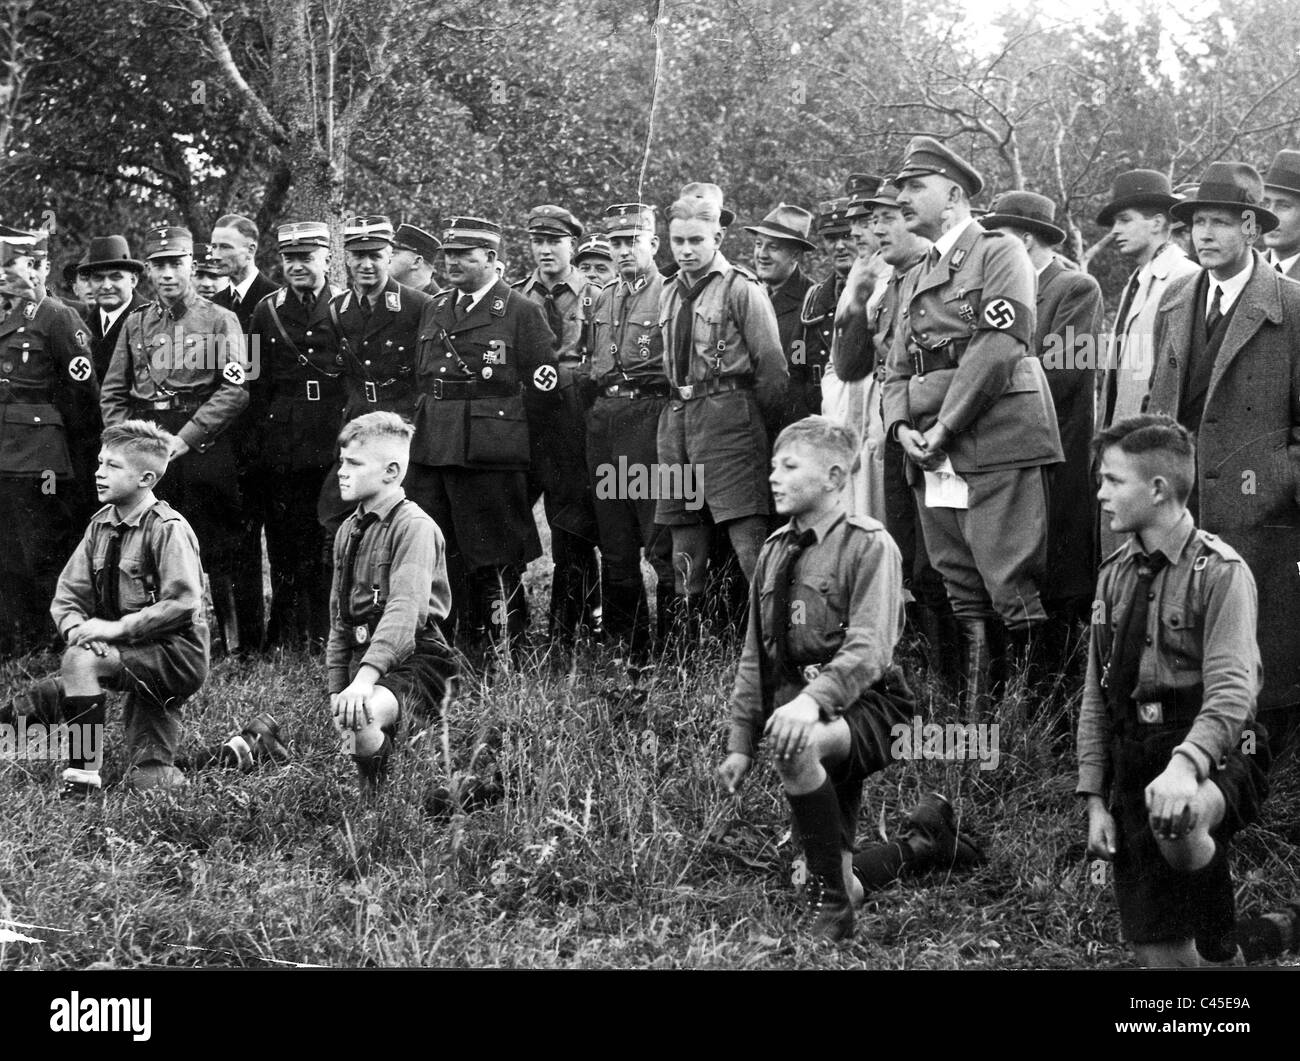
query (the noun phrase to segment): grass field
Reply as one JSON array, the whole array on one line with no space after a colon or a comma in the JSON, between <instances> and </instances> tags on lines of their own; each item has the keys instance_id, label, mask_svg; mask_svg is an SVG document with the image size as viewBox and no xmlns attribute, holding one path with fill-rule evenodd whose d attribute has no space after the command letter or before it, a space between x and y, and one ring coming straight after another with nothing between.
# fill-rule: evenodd
<instances>
[{"instance_id":1,"label":"grass field","mask_svg":"<svg viewBox=\"0 0 1300 1061\"><path fill-rule=\"evenodd\" d=\"M787 814L771 769L760 759L742 797L722 795L711 776L722 755L734 648L712 640L689 671L662 667L640 695L630 694L620 668L592 648L567 673L541 667L466 689L445 722L401 756L387 791L371 805L359 801L352 764L335 755L318 659L288 655L249 664L218 661L206 687L186 708L187 737L196 745L227 737L239 720L262 708L277 712L296 757L291 766L245 775L206 771L176 796L112 791L102 803L72 806L56 799L56 766L46 763L0 762L5 827L0 838L0 919L44 927L19 930L38 941L0 943L0 968L322 965L634 968L1053 968L1126 964L1110 891L1094 881L1084 858L1084 819L1073 795L1074 761L1045 753L1046 722L1028 720L1015 696L1000 707L1001 757L997 770L980 771L975 763L899 763L868 786L860 836L897 828L908 807L929 787L948 792L990 855L972 874L913 878L869 896L852 941L838 947L811 941L792 885ZM1242 911L1300 896L1300 784L1294 764L1277 776L1263 822L1238 837L1236 871ZM497 764L506 789L503 801L470 814L438 815L425 808L428 791ZM49 656L10 662L0 673L0 696L57 662ZM922 686L922 715L945 712ZM107 778L121 770L110 747Z\"/></svg>"}]
</instances>

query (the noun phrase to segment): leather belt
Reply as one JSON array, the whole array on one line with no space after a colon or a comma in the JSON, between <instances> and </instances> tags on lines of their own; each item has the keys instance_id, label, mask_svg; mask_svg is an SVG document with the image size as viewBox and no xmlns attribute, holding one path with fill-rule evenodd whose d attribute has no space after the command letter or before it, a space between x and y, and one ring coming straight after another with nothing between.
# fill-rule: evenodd
<instances>
[{"instance_id":1,"label":"leather belt","mask_svg":"<svg viewBox=\"0 0 1300 1061\"><path fill-rule=\"evenodd\" d=\"M502 381L462 380L444 380L439 378L433 380L427 393L435 400L467 400L483 397L509 397L520 393L520 384Z\"/></svg>"},{"instance_id":2,"label":"leather belt","mask_svg":"<svg viewBox=\"0 0 1300 1061\"><path fill-rule=\"evenodd\" d=\"M628 382L623 382L603 386L600 391L601 396L609 398L622 398L631 399L655 397L660 398L669 397L673 390L666 382L648 382L644 383Z\"/></svg>"},{"instance_id":3,"label":"leather belt","mask_svg":"<svg viewBox=\"0 0 1300 1061\"><path fill-rule=\"evenodd\" d=\"M401 384L408 393L412 389L409 381L395 377L384 381L363 380L363 392L366 402L377 403L379 399L379 393L388 389L396 384Z\"/></svg>"},{"instance_id":4,"label":"leather belt","mask_svg":"<svg viewBox=\"0 0 1300 1061\"><path fill-rule=\"evenodd\" d=\"M753 380L747 376L727 376L725 377L712 377L702 382L685 386L674 387L677 396L684 401L694 400L711 395L753 388Z\"/></svg>"},{"instance_id":5,"label":"leather belt","mask_svg":"<svg viewBox=\"0 0 1300 1061\"><path fill-rule=\"evenodd\" d=\"M175 396L170 398L154 399L153 400L136 398L132 399L132 404L141 409L151 411L179 411L192 412L204 405L205 399L186 399L179 396Z\"/></svg>"},{"instance_id":6,"label":"leather belt","mask_svg":"<svg viewBox=\"0 0 1300 1061\"><path fill-rule=\"evenodd\" d=\"M912 359L913 374L916 377L922 377L929 372L939 371L956 368L959 356L964 352L968 342L947 341L941 346L931 349L924 348L913 338L907 347Z\"/></svg>"}]
</instances>

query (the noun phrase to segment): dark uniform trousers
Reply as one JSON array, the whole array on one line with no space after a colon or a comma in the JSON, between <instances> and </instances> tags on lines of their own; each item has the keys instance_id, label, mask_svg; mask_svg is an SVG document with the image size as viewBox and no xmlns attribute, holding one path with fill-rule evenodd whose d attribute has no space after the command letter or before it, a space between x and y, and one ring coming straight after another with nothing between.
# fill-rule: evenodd
<instances>
[{"instance_id":1,"label":"dark uniform trousers","mask_svg":"<svg viewBox=\"0 0 1300 1061\"><path fill-rule=\"evenodd\" d=\"M655 475L658 469L657 432L659 417L668 403L669 385L663 369L663 340L658 318L663 279L657 272L631 280L620 279L600 291L590 312L587 345L594 398L587 416L587 457L601 548L603 624L608 639L626 642L634 661L644 655L650 642L649 613L641 567L641 549L656 572L656 641L664 644L674 597L671 532L655 522Z\"/></svg>"},{"instance_id":2,"label":"dark uniform trousers","mask_svg":"<svg viewBox=\"0 0 1300 1061\"><path fill-rule=\"evenodd\" d=\"M531 434L530 501L542 497L551 539L553 575L547 622L552 643L568 645L581 622L595 626L593 611L600 605L600 576L596 550L598 531L586 461L586 405L583 394L589 379L582 334L598 293L574 268L568 280L555 284L550 290L555 303L547 322L557 321L561 332L553 338L559 365L559 403L547 423ZM548 292L537 271L511 286L516 292L545 309Z\"/></svg>"},{"instance_id":3,"label":"dark uniform trousers","mask_svg":"<svg viewBox=\"0 0 1300 1061\"><path fill-rule=\"evenodd\" d=\"M471 649L482 650L493 640L508 640L512 648L520 648L527 626L527 606L521 581L525 565L542 553L528 490L529 435L543 428L557 402L559 377L549 331L540 308L499 281L464 314L457 310L457 291L447 291L431 301L420 323L414 437L406 484L407 495L431 515L445 536L452 607L446 626L456 626Z\"/></svg>"},{"instance_id":4,"label":"dark uniform trousers","mask_svg":"<svg viewBox=\"0 0 1300 1061\"><path fill-rule=\"evenodd\" d=\"M259 446L260 424L249 408L232 425L231 436L234 448L240 496L240 539L238 547L241 560L232 570L233 597L241 651L257 651L262 645L265 633L265 609L263 593L262 539L267 509L271 502L269 485L259 465ZM228 286L213 297L213 303L234 313L242 332L247 336L250 365L259 369L263 350L249 334L254 310L262 299L276 290L276 286L259 273L255 276L241 300L233 286Z\"/></svg>"},{"instance_id":5,"label":"dark uniform trousers","mask_svg":"<svg viewBox=\"0 0 1300 1061\"><path fill-rule=\"evenodd\" d=\"M416 400L415 363L421 317L432 299L389 278L373 307L367 309L354 289L332 297L331 321L339 338L346 401L339 428L359 416L372 411L392 411L409 420L414 416ZM340 498L336 463L324 478L317 513L331 543L338 528L354 507Z\"/></svg>"},{"instance_id":6,"label":"dark uniform trousers","mask_svg":"<svg viewBox=\"0 0 1300 1061\"><path fill-rule=\"evenodd\" d=\"M89 333L79 315L49 297L37 302L15 298L7 317L0 306L0 463L0 509L6 522L8 543L0 552L0 655L17 654L49 642L55 633L47 611L60 571L85 518L99 430L98 388L90 355Z\"/></svg>"},{"instance_id":7,"label":"dark uniform trousers","mask_svg":"<svg viewBox=\"0 0 1300 1061\"><path fill-rule=\"evenodd\" d=\"M251 324L262 354L260 375L250 382L250 417L258 431L256 470L264 488L263 512L271 577L271 602L265 642L267 646L322 645L328 636L332 542L316 519L317 501L333 460L344 398L341 355L329 315L329 287L305 302L295 293L283 288L258 305Z\"/></svg>"}]
</instances>

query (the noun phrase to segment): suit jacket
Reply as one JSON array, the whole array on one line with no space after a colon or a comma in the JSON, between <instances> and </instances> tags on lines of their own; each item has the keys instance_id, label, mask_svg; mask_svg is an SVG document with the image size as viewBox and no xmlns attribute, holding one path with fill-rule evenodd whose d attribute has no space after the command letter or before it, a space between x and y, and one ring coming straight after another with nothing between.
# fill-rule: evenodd
<instances>
[{"instance_id":1,"label":"suit jacket","mask_svg":"<svg viewBox=\"0 0 1300 1061\"><path fill-rule=\"evenodd\" d=\"M87 323L91 339L92 360L98 380L102 382L112 357L118 335L128 315L137 309L148 304L148 300L141 295L138 288L132 290L132 299L105 333L102 329L102 315L98 305L86 307L82 314Z\"/></svg>"},{"instance_id":2,"label":"suit jacket","mask_svg":"<svg viewBox=\"0 0 1300 1061\"><path fill-rule=\"evenodd\" d=\"M1158 310L1162 297L1173 281L1199 272L1199 266L1188 258L1176 244L1170 242L1139 273L1139 283L1124 321L1116 321L1112 331L1104 371L1098 374L1098 398L1096 408L1096 423L1102 427L1108 427L1117 420L1139 413L1148 392L1154 358L1154 332ZM1123 340L1119 368L1113 366L1114 350Z\"/></svg>"},{"instance_id":3,"label":"suit jacket","mask_svg":"<svg viewBox=\"0 0 1300 1061\"><path fill-rule=\"evenodd\" d=\"M884 389L884 424L888 436L903 422L925 432L939 420L953 434L946 451L957 474L1053 464L1063 459L1051 394L1041 364L1032 354L1036 296L1034 270L1020 241L1000 230L988 230L972 221L932 267L925 258L907 274L899 300L899 317L888 361ZM908 476L916 481L919 469L908 461Z\"/></svg>"},{"instance_id":4,"label":"suit jacket","mask_svg":"<svg viewBox=\"0 0 1300 1061\"><path fill-rule=\"evenodd\" d=\"M1047 567L1040 588L1046 600L1090 595L1095 584L1095 493L1092 483L1090 449L1094 420L1094 352L1103 329L1103 301L1100 286L1089 273L1068 269L1056 258L1038 275L1034 351L1043 363L1059 427L1064 462L1053 470L1049 499Z\"/></svg>"},{"instance_id":5,"label":"suit jacket","mask_svg":"<svg viewBox=\"0 0 1300 1061\"><path fill-rule=\"evenodd\" d=\"M530 462L530 432L542 432L560 405L560 380L552 333L541 308L525 294L498 279L461 321L455 320L456 288L428 301L419 329L418 376L419 393L414 418L416 431L411 450L411 463L440 467L465 467L489 470L527 470Z\"/></svg>"},{"instance_id":6,"label":"suit jacket","mask_svg":"<svg viewBox=\"0 0 1300 1061\"><path fill-rule=\"evenodd\" d=\"M1250 566L1260 593L1258 639L1264 663L1264 687L1258 702L1260 709L1300 703L1300 478L1300 286L1280 276L1255 252L1253 272L1238 300L1212 370L1197 442L1198 526L1218 535L1239 552ZM1148 408L1177 417L1188 370L1199 270L1171 284L1160 304L1155 333L1156 362Z\"/></svg>"},{"instance_id":7,"label":"suit jacket","mask_svg":"<svg viewBox=\"0 0 1300 1061\"><path fill-rule=\"evenodd\" d=\"M249 331L254 311L262 299L278 290L277 286L259 272L254 278L244 298L235 306L236 293L233 284L219 292L210 300L216 305L234 312L240 324L240 328L246 335Z\"/></svg>"}]
</instances>

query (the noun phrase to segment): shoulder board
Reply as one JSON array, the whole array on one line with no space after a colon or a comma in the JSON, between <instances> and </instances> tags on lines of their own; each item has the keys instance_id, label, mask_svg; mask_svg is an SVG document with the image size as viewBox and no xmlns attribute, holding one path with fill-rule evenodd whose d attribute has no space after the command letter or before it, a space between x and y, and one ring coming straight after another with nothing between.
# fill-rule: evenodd
<instances>
[{"instance_id":1,"label":"shoulder board","mask_svg":"<svg viewBox=\"0 0 1300 1061\"><path fill-rule=\"evenodd\" d=\"M531 278L532 277L527 276L509 283L509 285L512 289L522 290Z\"/></svg>"},{"instance_id":2,"label":"shoulder board","mask_svg":"<svg viewBox=\"0 0 1300 1061\"><path fill-rule=\"evenodd\" d=\"M182 519L182 515L165 501L158 500L146 511L145 517L151 516L164 521L173 521Z\"/></svg>"},{"instance_id":3,"label":"shoulder board","mask_svg":"<svg viewBox=\"0 0 1300 1061\"><path fill-rule=\"evenodd\" d=\"M1215 534L1199 529L1196 532L1197 540L1208 549L1226 561L1237 562L1243 562L1242 558L1238 552Z\"/></svg>"},{"instance_id":4,"label":"shoulder board","mask_svg":"<svg viewBox=\"0 0 1300 1061\"><path fill-rule=\"evenodd\" d=\"M327 284L330 299L332 300L345 293L345 289L336 287L331 284Z\"/></svg>"},{"instance_id":5,"label":"shoulder board","mask_svg":"<svg viewBox=\"0 0 1300 1061\"><path fill-rule=\"evenodd\" d=\"M139 313L142 313L149 309L155 303L149 302L145 302L128 310L127 316Z\"/></svg>"},{"instance_id":6,"label":"shoulder board","mask_svg":"<svg viewBox=\"0 0 1300 1061\"><path fill-rule=\"evenodd\" d=\"M288 288L281 288L274 297L275 301L274 305L278 308L284 306L287 296Z\"/></svg>"},{"instance_id":7,"label":"shoulder board","mask_svg":"<svg viewBox=\"0 0 1300 1061\"><path fill-rule=\"evenodd\" d=\"M871 532L880 532L885 530L884 526L880 521L868 516L855 514L846 516L846 523L851 526L857 527L863 530Z\"/></svg>"},{"instance_id":8,"label":"shoulder board","mask_svg":"<svg viewBox=\"0 0 1300 1061\"><path fill-rule=\"evenodd\" d=\"M999 228L994 228L990 229L986 228L982 228L981 235L987 238L1004 238L1007 234L1006 230Z\"/></svg>"},{"instance_id":9,"label":"shoulder board","mask_svg":"<svg viewBox=\"0 0 1300 1061\"><path fill-rule=\"evenodd\" d=\"M746 266L731 261L731 268L736 272L756 283L760 282L756 274Z\"/></svg>"}]
</instances>

